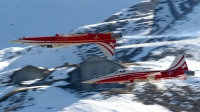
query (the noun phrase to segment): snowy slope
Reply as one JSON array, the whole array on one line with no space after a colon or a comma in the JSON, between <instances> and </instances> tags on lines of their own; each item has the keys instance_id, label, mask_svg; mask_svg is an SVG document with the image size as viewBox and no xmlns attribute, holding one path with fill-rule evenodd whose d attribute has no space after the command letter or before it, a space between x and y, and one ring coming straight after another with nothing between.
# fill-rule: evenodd
<instances>
[{"instance_id":1,"label":"snowy slope","mask_svg":"<svg viewBox=\"0 0 200 112\"><path fill-rule=\"evenodd\" d=\"M1 107L5 107L9 108L8 110L12 111L17 110L15 111L26 112L37 112L41 111L46 112L54 112L60 110L66 106L70 105L73 103L77 102L79 99L75 97L75 95L61 89L56 87L40 86L42 87L37 87L39 88L35 90L31 89L20 93L16 93L11 99L10 98L8 100L13 100L12 101L14 103L10 104L11 102L7 102L1 103ZM6 109L2 108L0 110L3 111ZM23 100L24 101L19 101L19 100ZM23 108L26 107L28 108Z\"/></svg>"},{"instance_id":2,"label":"snowy slope","mask_svg":"<svg viewBox=\"0 0 200 112\"><path fill-rule=\"evenodd\" d=\"M116 96L114 96L110 98L104 98L104 96L99 94L97 94L93 96L86 99L81 100L79 101L75 104L70 105L70 106L63 109L62 110L61 112L73 112L77 111L86 112L90 111L101 112L116 112L114 111L121 112L133 112L131 111L138 112L150 112L148 111L155 112L159 111L166 112L170 112L167 108L157 105L148 105L148 106L141 103L132 101L133 98L134 100L134 95L128 94L124 94Z\"/></svg>"},{"instance_id":3,"label":"snowy slope","mask_svg":"<svg viewBox=\"0 0 200 112\"><path fill-rule=\"evenodd\" d=\"M50 0L33 0L35 1L29 0L0 0L0 35L1 39L0 40L0 49L12 46L14 47L21 46L17 44L11 44L6 42L7 40L14 39L24 36L38 36L53 35L56 33L66 33L80 26L95 23L101 21L114 13L115 13L122 9L130 6L141 1L142 0L127 0L126 2L122 1L108 0L110 1L104 0L89 0L85 1L81 0L75 0L71 1L67 0L56 0L58 1Z\"/></svg>"},{"instance_id":4,"label":"snowy slope","mask_svg":"<svg viewBox=\"0 0 200 112\"><path fill-rule=\"evenodd\" d=\"M170 24L170 28L165 31L164 34L166 34L173 35L178 33L180 35L189 35L187 34L199 35L200 31L199 33L200 29L200 23L198 21L200 17L200 11L199 13L200 8L200 4L198 4L193 10L192 12L187 15L185 15L182 19L178 20L171 25Z\"/></svg>"},{"instance_id":5,"label":"snowy slope","mask_svg":"<svg viewBox=\"0 0 200 112\"><path fill-rule=\"evenodd\" d=\"M28 47L22 48L10 47L12 48L7 48L0 51L1 58L0 59L1 60L0 62L1 66L0 71L2 72L10 70L15 69L21 68L27 65L31 65L39 67L54 68L58 66L60 66L66 63L80 63L81 61L79 57L73 53L75 48L74 47L70 47L69 49L64 48L52 49L46 49L38 47Z\"/></svg>"},{"instance_id":6,"label":"snowy slope","mask_svg":"<svg viewBox=\"0 0 200 112\"><path fill-rule=\"evenodd\" d=\"M11 111L30 112L40 111L47 112L53 112L57 111L62 112L83 112L94 111L100 112L104 111L113 112L113 111L124 112L124 111L129 112L135 111L136 112L155 112L159 111L168 112L173 111L177 112L181 110L196 109L195 103L200 99L197 95L191 93L198 93L200 88L199 84L200 78L198 67L200 66L199 62L187 58L186 60L190 69L195 71L197 75L194 77L189 77L186 81L182 81L178 79L168 80L160 82L154 83L137 83L134 85L130 85L129 89L123 89L116 93L114 93L107 91L101 93L97 92L93 92L77 93L71 90L58 88L52 84L52 86L46 86L20 87L11 87L7 86L7 88L1 86L2 92L1 90L1 94L5 94L14 89L18 88L18 92L12 93L10 97L5 98L1 101L0 110L3 111L7 109ZM173 56L169 56L165 58L157 61L139 62L137 63L141 64L141 67L148 67L152 69L164 69L168 68L168 67L175 57ZM176 97L178 92L182 95L189 99L185 101L179 101L180 99ZM65 69L59 69L53 74L55 78L58 78L60 74ZM192 92L188 91L188 89L183 89L187 87L192 88ZM170 104L163 104L167 101ZM134 68L136 66L130 66L130 68ZM159 89L153 89L157 87ZM80 97L82 96L88 96L86 97ZM180 110L175 110L179 108ZM155 95L159 94L159 96ZM151 97L147 96L151 95Z\"/></svg>"},{"instance_id":7,"label":"snowy slope","mask_svg":"<svg viewBox=\"0 0 200 112\"><path fill-rule=\"evenodd\" d=\"M184 32L188 27L192 30L187 31L189 32L195 30L199 30L199 27L196 27L195 23L198 23L198 10L200 6L199 5L200 1L198 0L161 0L161 1L156 7L155 12L155 16L153 24L152 34L171 34L171 32L165 33L164 32L171 27L176 26L183 26L179 28L177 28L177 27L173 29L173 28L169 31L179 30L176 32L180 33ZM183 23L188 23L184 25ZM189 26L186 25L190 24Z\"/></svg>"},{"instance_id":8,"label":"snowy slope","mask_svg":"<svg viewBox=\"0 0 200 112\"><path fill-rule=\"evenodd\" d=\"M154 112L159 111L169 112L169 110L164 107L157 105L151 105L147 106L141 103L137 102L134 102L130 99L134 99L134 95L129 94L125 95L121 95L106 99L105 99L103 95L99 94L86 98L81 98L77 97L73 94L59 88L53 87L44 86L34 90L30 89L30 90L14 94L11 98L7 99L7 102L0 103L2 108L0 108L1 111L4 111L4 107L7 107L7 110L13 111L28 112L34 112L38 111L47 112L53 112L57 111L62 112L86 112L90 111L91 112L93 111L98 112L103 112L101 111L108 112L115 111L122 112L127 111L125 112L130 112L134 110L135 112L139 111L140 112L146 112L150 111ZM12 102L12 104L8 104L10 103L8 101ZM140 108L146 108L144 109L140 110L142 109Z\"/></svg>"}]
</instances>

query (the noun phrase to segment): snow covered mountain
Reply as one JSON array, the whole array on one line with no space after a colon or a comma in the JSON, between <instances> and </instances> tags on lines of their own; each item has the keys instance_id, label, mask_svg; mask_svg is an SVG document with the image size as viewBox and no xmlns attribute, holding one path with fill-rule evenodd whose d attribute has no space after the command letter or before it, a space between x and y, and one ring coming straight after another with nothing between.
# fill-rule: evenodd
<instances>
[{"instance_id":1,"label":"snow covered mountain","mask_svg":"<svg viewBox=\"0 0 200 112\"><path fill-rule=\"evenodd\" d=\"M72 31L71 33L75 33L96 32L101 32L114 31L119 32L125 35L159 35L163 34L166 35L173 35L177 33L183 33L184 35L188 33L196 33L199 29L198 16L199 18L199 0L183 0L179 1L169 0L147 0L149 1L144 1L125 9L121 10L121 11L114 14L108 18L103 21L96 24L93 24L80 27Z\"/></svg>"},{"instance_id":2,"label":"snow covered mountain","mask_svg":"<svg viewBox=\"0 0 200 112\"><path fill-rule=\"evenodd\" d=\"M149 1L144 1L125 9L121 10L121 11L114 14L108 18L101 22L96 24L88 25L80 27L72 31L72 33L76 33L95 32L103 32L114 31L119 32L123 34L129 34L136 35L134 34L141 35L146 35L150 33L152 28L155 8L159 2L161 0L150 0L152 1L147 0Z\"/></svg>"},{"instance_id":3,"label":"snow covered mountain","mask_svg":"<svg viewBox=\"0 0 200 112\"><path fill-rule=\"evenodd\" d=\"M74 33L95 32L99 31L103 32L112 31L119 32L127 36L119 40L117 46L118 46L113 59L116 60L121 60L125 62L129 62L141 60L145 61L151 59L159 59L164 58L166 54L174 54L190 52L189 54L198 54L199 56L197 49L199 48L198 44L199 36L199 32L200 26L198 21L200 5L198 0L188 0L178 1L153 0L149 1L145 1L132 6L117 13L113 15L107 19L99 23L80 27L71 32ZM172 41L177 41L181 44L180 40L186 40L182 42L185 45L177 45L179 44L174 45L173 43L169 46L169 42L167 45L163 44L160 46L138 47L140 48L130 47L122 47L127 45L129 46L133 44L149 43ZM78 47L87 54L80 53L78 54L83 54L82 58L86 55L97 54L103 55L102 53L96 50L96 46L92 45L86 45L88 46L83 45ZM160 51L164 49L161 56L153 53L158 51ZM198 41L187 41L191 39L195 39ZM90 51L89 53L88 49L92 49L90 48L95 49ZM133 30L137 28L139 30ZM147 34L149 36L143 36ZM189 47L189 46L193 46L193 48ZM197 56L192 55L196 58ZM186 44L188 47L185 47ZM194 47L195 43L195 49Z\"/></svg>"},{"instance_id":4,"label":"snow covered mountain","mask_svg":"<svg viewBox=\"0 0 200 112\"><path fill-rule=\"evenodd\" d=\"M148 0L141 2L138 0L124 2L108 1L92 1L85 2L77 0L68 2L64 1L30 1L20 0L17 2L13 0L4 1L0 0L0 35L4 37L6 36L11 37L27 36L52 35L55 33L71 32L69 33L104 32L111 31L123 33L124 37L117 41L117 47L115 52L115 56L109 59L116 60L120 60L124 62L135 62L139 63L141 68L149 68L153 70L158 69L164 69L168 68L176 54L184 53L190 70L195 70L196 76L190 77L185 81L177 79L170 80L154 83L142 83L128 84L124 89L113 89L101 92L78 92L67 88L67 74L74 67L65 67L56 69L56 67L68 63L78 64L89 55L97 54L103 57L103 53L93 44L69 47L69 49L62 48L54 49L47 49L29 46L27 47L12 47L0 50L0 111L10 111L31 112L42 111L53 112L57 111L64 112L95 111L100 112L104 111L131 112L133 111L146 112L170 111L177 112L183 111L196 112L200 111L199 105L200 97L199 95L200 81L199 69L200 53L198 49L200 49L199 26L198 20L200 7L199 0L183 0L179 1L167 0ZM27 65L31 65L39 67L47 67L52 73L43 79L35 80L24 82L30 84L40 82L33 86L23 87L16 85L10 85L11 75L14 71ZM11 44L7 45L1 44L1 47L11 46ZM129 68L135 69L136 66L129 66ZM63 14L63 10L66 10L68 14ZM103 4L98 6L90 4ZM76 11L81 15L75 15ZM73 7L78 4L79 8ZM101 8L104 4L105 7ZM71 19L67 17L71 16Z\"/></svg>"},{"instance_id":5,"label":"snow covered mountain","mask_svg":"<svg viewBox=\"0 0 200 112\"><path fill-rule=\"evenodd\" d=\"M34 47L28 47L26 48L12 48L1 51L2 62L7 63L11 63L1 68L0 79L1 86L0 87L0 111L12 111L29 112L42 111L53 112L57 111L61 112L98 111L120 111L118 112L129 111L127 112L136 111L145 112L150 111L155 112L160 111L169 112L170 110L175 112L189 110L199 110L198 103L200 99L199 94L199 84L200 80L199 76L200 70L198 70L200 65L198 61L188 58L186 60L190 69L196 71L196 76L192 77L189 77L186 81L182 81L178 79L170 80L154 83L142 83L128 84L126 88L120 89L112 89L107 91L99 92L87 92L81 91L79 92L65 88L68 83L65 79L68 77L67 73L74 68L69 67L65 67L61 68L55 70L55 66L61 65L66 62L70 62L79 63L80 58L76 55L72 53L76 49L75 47L68 51L64 48L54 49L46 49ZM36 82L40 82L40 84L38 85L23 87L16 85L11 86L9 83L11 74L18 68L22 67L27 64L30 64L36 66L48 67L50 71L53 70L50 76L46 77L43 79L34 80L23 82L29 84ZM143 62L138 62L141 68L151 68L152 70L159 69L167 69L175 57L173 56L168 56L162 59L154 61L154 60ZM65 53L69 54L68 58L60 54L65 54ZM134 69L139 66L130 66L130 68ZM43 82L52 82L47 85ZM42 60L37 56L44 57ZM58 79L63 79L62 81ZM42 63L39 63L40 60ZM22 61L22 59L26 61Z\"/></svg>"},{"instance_id":6,"label":"snow covered mountain","mask_svg":"<svg viewBox=\"0 0 200 112\"><path fill-rule=\"evenodd\" d=\"M179 1L163 0L156 8L153 28L152 33L155 34L163 34L161 33L170 34L175 34L174 29L177 29L182 30L178 32L180 33L184 33L184 34L193 32L198 31L199 28L197 20L198 20L199 14L199 0L187 0ZM181 28L178 28L178 26L180 27L181 25ZM177 27L175 28L172 27Z\"/></svg>"}]
</instances>

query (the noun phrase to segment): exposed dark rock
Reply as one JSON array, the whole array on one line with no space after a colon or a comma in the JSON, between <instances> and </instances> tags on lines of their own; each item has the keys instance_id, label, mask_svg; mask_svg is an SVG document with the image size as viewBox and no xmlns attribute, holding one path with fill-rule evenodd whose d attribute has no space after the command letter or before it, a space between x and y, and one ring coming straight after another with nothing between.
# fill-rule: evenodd
<instances>
[{"instance_id":1,"label":"exposed dark rock","mask_svg":"<svg viewBox=\"0 0 200 112\"><path fill-rule=\"evenodd\" d=\"M165 30L169 29L172 24L178 20L182 19L186 15L190 13L194 8L196 6L200 3L200 0L188 0L180 1L166 0L162 0L156 7L154 14L155 16L153 20L153 29L150 34L162 34ZM182 12L178 12L179 9ZM180 3L177 3L178 2Z\"/></svg>"}]
</instances>

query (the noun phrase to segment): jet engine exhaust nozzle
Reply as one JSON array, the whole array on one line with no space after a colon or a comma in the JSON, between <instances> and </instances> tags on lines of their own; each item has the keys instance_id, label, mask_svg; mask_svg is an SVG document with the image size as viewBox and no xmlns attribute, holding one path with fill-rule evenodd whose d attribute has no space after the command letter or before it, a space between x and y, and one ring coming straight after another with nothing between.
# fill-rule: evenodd
<instances>
[{"instance_id":1,"label":"jet engine exhaust nozzle","mask_svg":"<svg viewBox=\"0 0 200 112\"><path fill-rule=\"evenodd\" d=\"M184 71L184 74L187 76L195 76L195 72L193 71Z\"/></svg>"}]
</instances>

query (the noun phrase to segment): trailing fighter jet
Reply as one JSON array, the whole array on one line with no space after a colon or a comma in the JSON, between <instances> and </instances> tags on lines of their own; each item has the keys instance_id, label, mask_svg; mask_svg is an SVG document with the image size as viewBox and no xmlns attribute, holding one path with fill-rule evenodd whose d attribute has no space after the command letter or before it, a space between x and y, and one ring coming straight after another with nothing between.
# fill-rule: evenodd
<instances>
[{"instance_id":1,"label":"trailing fighter jet","mask_svg":"<svg viewBox=\"0 0 200 112\"><path fill-rule=\"evenodd\" d=\"M189 76L193 76L195 75L194 71L189 71L188 68L187 63L186 63L184 55L181 54L176 57L169 68L165 70L159 70L143 71L125 70L119 70L111 74L104 76L89 80L82 82L83 83L91 83L95 84L108 83L125 82L131 82L129 83L136 82L156 82L163 79L167 79L178 78L184 80Z\"/></svg>"},{"instance_id":2,"label":"trailing fighter jet","mask_svg":"<svg viewBox=\"0 0 200 112\"><path fill-rule=\"evenodd\" d=\"M64 47L63 46L67 47L71 45L87 44L91 43L95 43L107 57L113 56L114 55L114 51L116 44L116 39L121 38L122 38L122 36L121 34L109 32L110 33L93 33L81 34L63 35L56 34L55 36L51 36L35 37L26 37L20 38L16 40L10 40L10 42L25 44L36 45L43 47L50 48Z\"/></svg>"}]
</instances>

